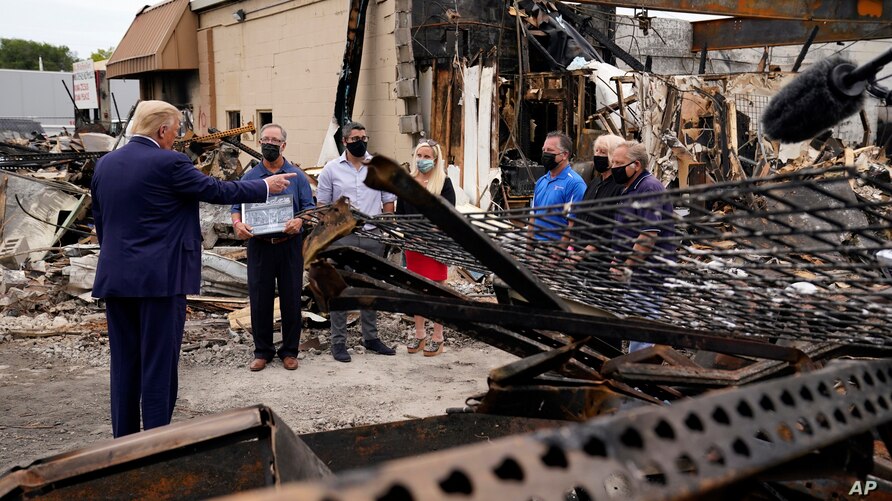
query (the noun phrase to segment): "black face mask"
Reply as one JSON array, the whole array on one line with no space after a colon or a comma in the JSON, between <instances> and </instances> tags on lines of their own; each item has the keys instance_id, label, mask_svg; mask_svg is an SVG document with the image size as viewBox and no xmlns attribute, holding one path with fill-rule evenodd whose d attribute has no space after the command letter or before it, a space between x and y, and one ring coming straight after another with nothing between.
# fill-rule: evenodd
<instances>
[{"instance_id":1,"label":"black face mask","mask_svg":"<svg viewBox=\"0 0 892 501\"><path fill-rule=\"evenodd\" d=\"M609 165L609 161L607 156L595 155L593 158L594 167L598 173L603 173L610 169Z\"/></svg>"},{"instance_id":2,"label":"black face mask","mask_svg":"<svg viewBox=\"0 0 892 501\"><path fill-rule=\"evenodd\" d=\"M261 145L261 151L263 156L267 161L271 163L276 161L280 156L280 146L278 145L265 143Z\"/></svg>"},{"instance_id":3,"label":"black face mask","mask_svg":"<svg viewBox=\"0 0 892 501\"><path fill-rule=\"evenodd\" d=\"M363 158L367 151L367 142L361 141L357 141L350 143L346 143L346 148L354 157Z\"/></svg>"},{"instance_id":4,"label":"black face mask","mask_svg":"<svg viewBox=\"0 0 892 501\"><path fill-rule=\"evenodd\" d=\"M549 171L553 170L559 164L555 160L556 154L552 153L543 153L541 158L544 167Z\"/></svg>"},{"instance_id":5,"label":"black face mask","mask_svg":"<svg viewBox=\"0 0 892 501\"><path fill-rule=\"evenodd\" d=\"M626 168L627 167L635 163L634 161L624 165L611 168L612 176L617 184L623 185L627 183L631 178L627 173Z\"/></svg>"}]
</instances>

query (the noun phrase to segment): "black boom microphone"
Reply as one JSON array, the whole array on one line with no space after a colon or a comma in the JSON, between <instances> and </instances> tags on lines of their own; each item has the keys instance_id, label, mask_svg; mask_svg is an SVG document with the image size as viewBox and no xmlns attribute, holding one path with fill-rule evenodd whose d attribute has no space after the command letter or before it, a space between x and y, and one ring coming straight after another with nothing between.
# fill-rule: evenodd
<instances>
[{"instance_id":1,"label":"black boom microphone","mask_svg":"<svg viewBox=\"0 0 892 501\"><path fill-rule=\"evenodd\" d=\"M771 138L787 143L803 141L813 137L859 111L864 102L864 91L877 74L888 62L892 61L892 49L857 69L851 61L837 57L823 60L813 65L782 89L772 98L761 119L765 134Z\"/></svg>"}]
</instances>

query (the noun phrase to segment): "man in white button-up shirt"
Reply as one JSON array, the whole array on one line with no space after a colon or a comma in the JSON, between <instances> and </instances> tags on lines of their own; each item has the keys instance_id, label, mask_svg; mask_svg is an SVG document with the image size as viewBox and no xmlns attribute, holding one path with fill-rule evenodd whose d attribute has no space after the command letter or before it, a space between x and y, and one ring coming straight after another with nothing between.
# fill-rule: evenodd
<instances>
[{"instance_id":1,"label":"man in white button-up shirt","mask_svg":"<svg viewBox=\"0 0 892 501\"><path fill-rule=\"evenodd\" d=\"M327 163L319 177L316 195L319 206L330 204L343 196L348 197L352 206L364 214L370 216L394 212L396 196L390 193L371 189L363 183L369 170L364 161L372 157L367 152L368 138L364 125L351 121L343 126L341 132L346 151L339 157ZM331 351L335 360L350 363L351 359L346 347L346 311L332 311L330 316L331 320ZM396 350L383 344L378 338L376 312L363 310L361 314L361 327L364 347L369 350L384 355L394 355ZM358 247L380 256L384 255L384 245L376 240L352 234L337 241L334 245ZM366 224L363 229L367 231L377 231L373 224Z\"/></svg>"}]
</instances>

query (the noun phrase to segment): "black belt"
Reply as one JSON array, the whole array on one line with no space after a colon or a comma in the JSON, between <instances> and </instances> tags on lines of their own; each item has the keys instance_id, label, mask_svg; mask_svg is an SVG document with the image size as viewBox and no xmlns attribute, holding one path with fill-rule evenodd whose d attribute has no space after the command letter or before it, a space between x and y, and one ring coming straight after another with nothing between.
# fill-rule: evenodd
<instances>
[{"instance_id":1,"label":"black belt","mask_svg":"<svg viewBox=\"0 0 892 501\"><path fill-rule=\"evenodd\" d=\"M273 237L271 238L259 236L253 236L256 238L264 242L272 244L277 244L285 242L295 238L299 234L295 234L284 237Z\"/></svg>"}]
</instances>

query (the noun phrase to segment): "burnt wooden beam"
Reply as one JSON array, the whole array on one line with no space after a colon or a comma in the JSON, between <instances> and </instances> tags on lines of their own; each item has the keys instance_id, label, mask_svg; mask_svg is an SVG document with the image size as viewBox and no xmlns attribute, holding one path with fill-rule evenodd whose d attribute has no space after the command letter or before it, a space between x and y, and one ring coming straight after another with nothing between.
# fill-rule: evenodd
<instances>
[{"instance_id":1,"label":"burnt wooden beam","mask_svg":"<svg viewBox=\"0 0 892 501\"><path fill-rule=\"evenodd\" d=\"M363 49L365 27L369 0L351 0L345 49L341 73L339 78L334 109L334 118L340 127L352 120L352 113L358 85ZM335 134L335 143L338 147L339 151L343 151L343 145L341 141L340 129Z\"/></svg>"},{"instance_id":2,"label":"burnt wooden beam","mask_svg":"<svg viewBox=\"0 0 892 501\"><path fill-rule=\"evenodd\" d=\"M5 226L5 222L6 204L7 199L8 175L0 175L0 243L3 239L3 231Z\"/></svg>"},{"instance_id":3,"label":"burnt wooden beam","mask_svg":"<svg viewBox=\"0 0 892 501\"><path fill-rule=\"evenodd\" d=\"M735 0L576 0L580 3L616 7L663 10L668 11L757 18L823 21L842 21L875 23L885 21L892 21L892 0L803 0L795 2L770 0L754 0L745 2Z\"/></svg>"},{"instance_id":4,"label":"burnt wooden beam","mask_svg":"<svg viewBox=\"0 0 892 501\"><path fill-rule=\"evenodd\" d=\"M549 52L529 31L525 23L521 22L520 25L524 35L528 43L532 44L549 63L552 67L551 70L566 70L566 66L565 66L554 58Z\"/></svg>"},{"instance_id":5,"label":"burnt wooden beam","mask_svg":"<svg viewBox=\"0 0 892 501\"><path fill-rule=\"evenodd\" d=\"M594 39L618 59L623 61L631 68L636 71L645 71L645 66L639 60L616 44L613 40L604 33L592 26L590 17L585 17L581 15L561 2L557 2L556 6L560 14L572 25L578 29L584 34L590 36Z\"/></svg>"},{"instance_id":6,"label":"burnt wooden beam","mask_svg":"<svg viewBox=\"0 0 892 501\"><path fill-rule=\"evenodd\" d=\"M814 28L820 28L813 41L817 43L875 39L883 39L892 37L892 26L887 22L866 23L852 22L823 22L788 20L750 19L722 19L724 20L704 21L692 23L693 31L692 52L699 52L708 44L709 50L714 50L803 44L809 37Z\"/></svg>"},{"instance_id":7,"label":"burnt wooden beam","mask_svg":"<svg viewBox=\"0 0 892 501\"><path fill-rule=\"evenodd\" d=\"M704 46L700 52L700 58L699 63L698 74L704 74L706 71L706 67L708 51L708 45L704 42Z\"/></svg>"},{"instance_id":8,"label":"burnt wooden beam","mask_svg":"<svg viewBox=\"0 0 892 501\"><path fill-rule=\"evenodd\" d=\"M620 104L618 101L613 103L608 104L598 109L594 114L605 113L611 113L619 109ZM623 99L623 105L628 105L637 101L638 100L637 96L633 94Z\"/></svg>"}]
</instances>

